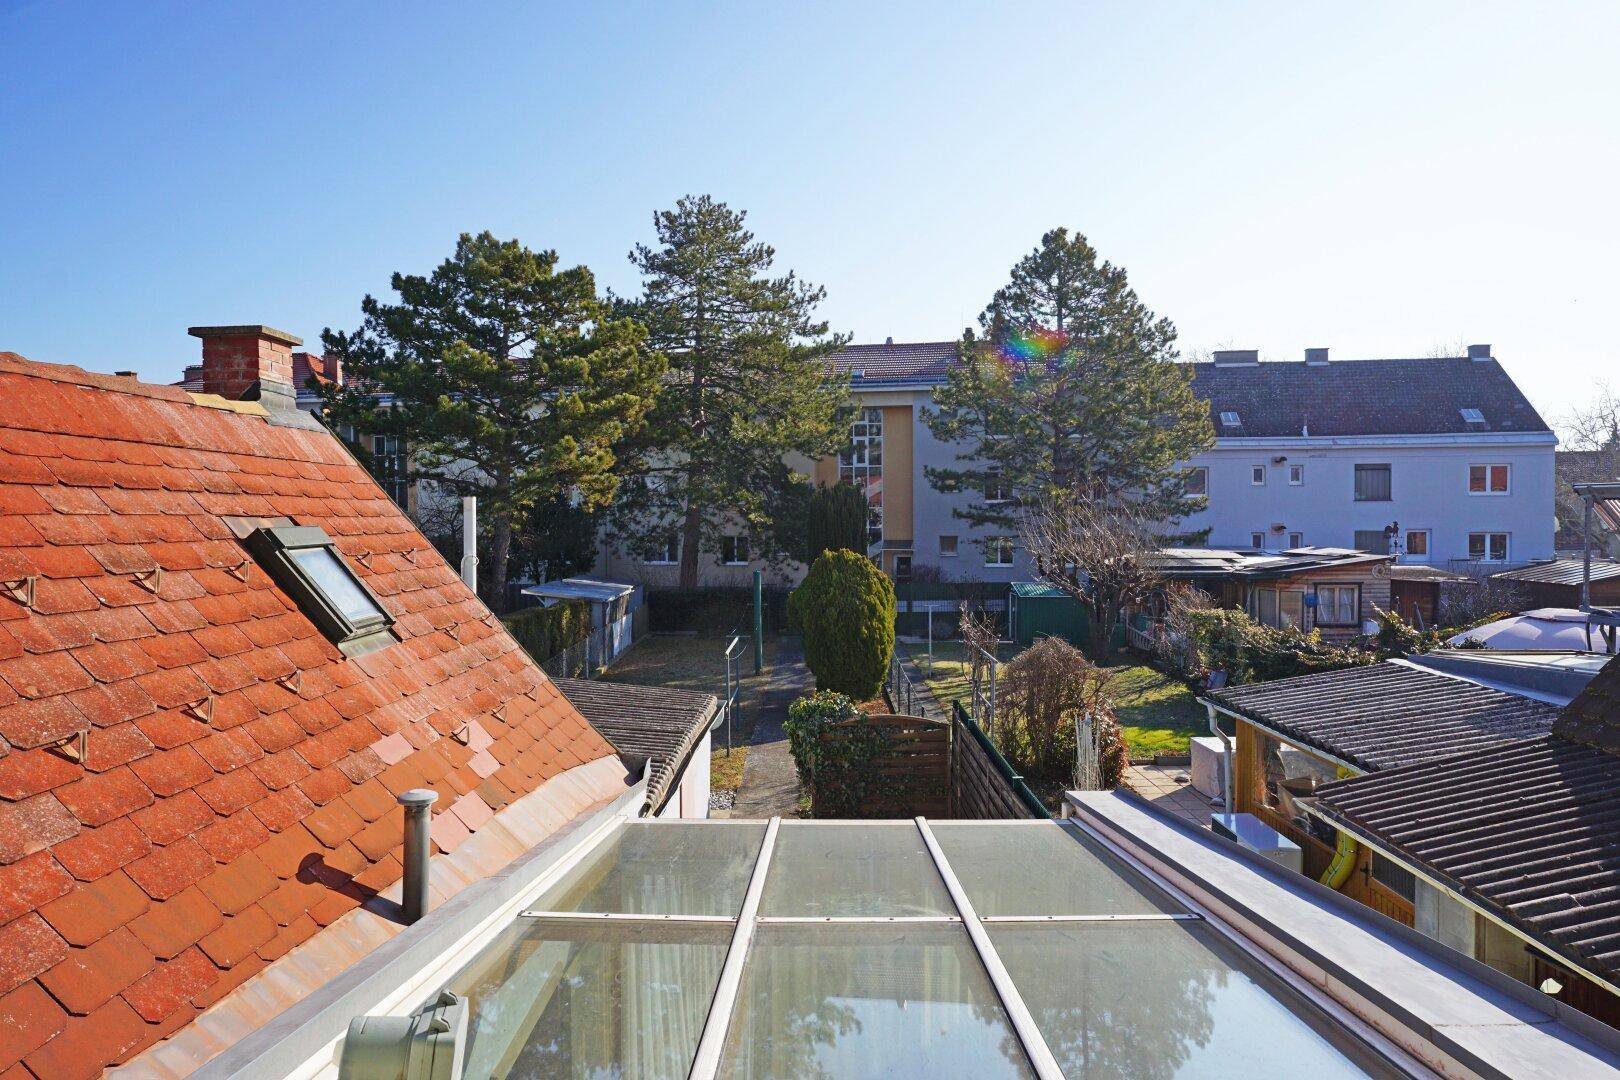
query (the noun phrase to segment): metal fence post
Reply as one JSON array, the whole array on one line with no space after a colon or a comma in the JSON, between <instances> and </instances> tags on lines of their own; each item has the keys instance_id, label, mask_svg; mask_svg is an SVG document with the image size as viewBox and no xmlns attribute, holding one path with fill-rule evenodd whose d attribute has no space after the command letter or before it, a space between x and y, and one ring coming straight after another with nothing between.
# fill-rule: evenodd
<instances>
[{"instance_id":1,"label":"metal fence post","mask_svg":"<svg viewBox=\"0 0 1620 1080\"><path fill-rule=\"evenodd\" d=\"M758 676L762 671L763 633L762 571L756 568L753 573L753 626L754 672Z\"/></svg>"}]
</instances>

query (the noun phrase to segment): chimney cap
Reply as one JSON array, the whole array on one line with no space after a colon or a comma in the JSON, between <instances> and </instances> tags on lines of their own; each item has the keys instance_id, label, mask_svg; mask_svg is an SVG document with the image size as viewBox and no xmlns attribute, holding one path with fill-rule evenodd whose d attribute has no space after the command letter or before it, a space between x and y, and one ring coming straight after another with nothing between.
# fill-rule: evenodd
<instances>
[{"instance_id":1,"label":"chimney cap","mask_svg":"<svg viewBox=\"0 0 1620 1080\"><path fill-rule=\"evenodd\" d=\"M303 339L287 332L261 324L247 324L245 325L201 326L188 327L188 334L201 339L220 337L249 337L262 338L296 347L303 344Z\"/></svg>"},{"instance_id":2,"label":"chimney cap","mask_svg":"<svg viewBox=\"0 0 1620 1080\"><path fill-rule=\"evenodd\" d=\"M1310 365L1320 365L1327 364L1329 360L1329 349L1325 347L1307 347L1305 351L1305 362Z\"/></svg>"},{"instance_id":3,"label":"chimney cap","mask_svg":"<svg viewBox=\"0 0 1620 1080\"><path fill-rule=\"evenodd\" d=\"M1467 349L1467 354L1470 359L1477 360L1489 360L1493 359L1492 352L1490 344L1470 344Z\"/></svg>"},{"instance_id":4,"label":"chimney cap","mask_svg":"<svg viewBox=\"0 0 1620 1080\"><path fill-rule=\"evenodd\" d=\"M1213 352L1213 362L1218 366L1257 366L1260 362L1258 349L1252 349L1240 350L1217 350Z\"/></svg>"},{"instance_id":5,"label":"chimney cap","mask_svg":"<svg viewBox=\"0 0 1620 1080\"><path fill-rule=\"evenodd\" d=\"M884 344L893 346L894 340L893 336L888 336Z\"/></svg>"}]
</instances>

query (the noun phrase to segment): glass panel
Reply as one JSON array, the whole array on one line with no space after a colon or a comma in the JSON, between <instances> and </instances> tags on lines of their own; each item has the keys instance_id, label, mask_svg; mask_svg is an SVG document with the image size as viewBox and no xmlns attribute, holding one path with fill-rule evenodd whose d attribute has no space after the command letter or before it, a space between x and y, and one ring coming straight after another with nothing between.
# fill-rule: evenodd
<instances>
[{"instance_id":1,"label":"glass panel","mask_svg":"<svg viewBox=\"0 0 1620 1080\"><path fill-rule=\"evenodd\" d=\"M1138 1077L1309 1077L1314 1080L1384 1073L1379 1062L1280 984L1273 991L1253 977L1244 958L1228 953L1206 926L1180 923L1094 923L1085 925L991 926L991 940L1061 1068L1069 1078Z\"/></svg>"},{"instance_id":2,"label":"glass panel","mask_svg":"<svg viewBox=\"0 0 1620 1080\"><path fill-rule=\"evenodd\" d=\"M955 908L913 822L783 823L779 829L761 905L762 916L881 916L956 915Z\"/></svg>"},{"instance_id":3,"label":"glass panel","mask_svg":"<svg viewBox=\"0 0 1620 1080\"><path fill-rule=\"evenodd\" d=\"M764 835L764 825L695 823L687 824L627 824L532 905L536 910L737 916Z\"/></svg>"},{"instance_id":4,"label":"glass panel","mask_svg":"<svg viewBox=\"0 0 1620 1080\"><path fill-rule=\"evenodd\" d=\"M1024 824L986 822L929 822L930 827L979 916L1177 912L1182 910L1167 896L1123 866L1075 828L1052 822Z\"/></svg>"},{"instance_id":5,"label":"glass panel","mask_svg":"<svg viewBox=\"0 0 1620 1080\"><path fill-rule=\"evenodd\" d=\"M328 547L290 549L290 556L336 609L352 624L375 618L386 618L386 613L376 605L347 568Z\"/></svg>"},{"instance_id":6,"label":"glass panel","mask_svg":"<svg viewBox=\"0 0 1620 1080\"><path fill-rule=\"evenodd\" d=\"M733 930L725 925L603 923L568 924L522 918L449 985L470 998L471 1016L464 1077L471 1080L499 1077L686 1077L696 1049Z\"/></svg>"},{"instance_id":7,"label":"glass panel","mask_svg":"<svg viewBox=\"0 0 1620 1080\"><path fill-rule=\"evenodd\" d=\"M983 1078L1033 1075L989 980L960 925L762 925L757 930L724 1049L719 1075L738 1077L870 1076L896 1080L950 1076Z\"/></svg>"}]
</instances>

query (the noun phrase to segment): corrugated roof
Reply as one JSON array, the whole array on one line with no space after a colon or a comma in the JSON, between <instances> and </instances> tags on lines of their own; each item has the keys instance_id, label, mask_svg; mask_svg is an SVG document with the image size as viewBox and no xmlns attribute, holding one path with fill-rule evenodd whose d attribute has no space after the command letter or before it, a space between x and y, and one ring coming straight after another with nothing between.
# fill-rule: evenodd
<instances>
[{"instance_id":1,"label":"corrugated roof","mask_svg":"<svg viewBox=\"0 0 1620 1080\"><path fill-rule=\"evenodd\" d=\"M1043 582L1015 582L1010 586L1015 596L1022 598L1061 598L1069 595L1059 588Z\"/></svg>"},{"instance_id":2,"label":"corrugated roof","mask_svg":"<svg viewBox=\"0 0 1620 1080\"><path fill-rule=\"evenodd\" d=\"M674 688L644 686L595 680L555 679L556 687L625 758L648 760L648 801L654 811L661 808L671 793L674 783L719 709L719 699L714 695Z\"/></svg>"},{"instance_id":3,"label":"corrugated roof","mask_svg":"<svg viewBox=\"0 0 1620 1080\"><path fill-rule=\"evenodd\" d=\"M1578 586L1583 582L1585 571L1583 559L1578 558L1562 558L1497 573L1491 576L1499 579L1535 583L1574 585ZM1591 565L1591 581L1620 578L1620 562L1593 558Z\"/></svg>"},{"instance_id":4,"label":"corrugated roof","mask_svg":"<svg viewBox=\"0 0 1620 1080\"><path fill-rule=\"evenodd\" d=\"M1304 547L1278 552L1258 552L1221 549L1165 548L1157 552L1155 561L1159 572L1174 577L1230 576L1248 579L1264 579L1329 568L1391 561L1391 557L1350 549L1323 547Z\"/></svg>"},{"instance_id":5,"label":"corrugated roof","mask_svg":"<svg viewBox=\"0 0 1620 1080\"><path fill-rule=\"evenodd\" d=\"M1222 706L1278 732L1301 745L1317 748L1367 772L1397 768L1548 734L1559 711L1555 706L1398 662L1385 663L1225 688L1207 695Z\"/></svg>"},{"instance_id":6,"label":"corrugated roof","mask_svg":"<svg viewBox=\"0 0 1620 1080\"><path fill-rule=\"evenodd\" d=\"M453 850L496 811L564 771L612 752L401 512L329 432L268 423L264 409L201 404L183 390L30 361L0 353L0 581L34 578L32 603L0 592L0 1017L0 1070L17 1065L39 1077L89 1076L174 1032L254 975L399 879L402 828L397 793L420 786L439 792L432 832L438 849ZM223 517L285 517L321 527L394 619L399 643L347 660L234 538Z\"/></svg>"},{"instance_id":7,"label":"corrugated roof","mask_svg":"<svg viewBox=\"0 0 1620 1080\"><path fill-rule=\"evenodd\" d=\"M1338 782L1319 789L1318 810L1400 853L1560 955L1612 981L1620 974L1620 758L1553 736L1506 745L1441 762Z\"/></svg>"}]
</instances>

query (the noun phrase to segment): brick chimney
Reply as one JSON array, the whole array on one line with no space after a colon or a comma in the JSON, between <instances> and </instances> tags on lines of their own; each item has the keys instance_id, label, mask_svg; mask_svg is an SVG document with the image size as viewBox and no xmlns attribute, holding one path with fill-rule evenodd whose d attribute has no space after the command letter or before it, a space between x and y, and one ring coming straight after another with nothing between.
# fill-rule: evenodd
<instances>
[{"instance_id":1,"label":"brick chimney","mask_svg":"<svg viewBox=\"0 0 1620 1080\"><path fill-rule=\"evenodd\" d=\"M293 377L292 349L302 344L301 338L264 325L190 327L187 332L203 341L202 392L234 400L257 400L268 409L294 409L296 405Z\"/></svg>"}]
</instances>

